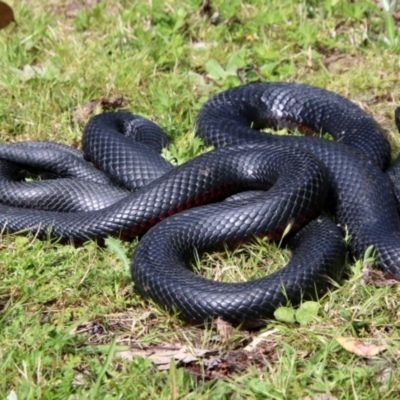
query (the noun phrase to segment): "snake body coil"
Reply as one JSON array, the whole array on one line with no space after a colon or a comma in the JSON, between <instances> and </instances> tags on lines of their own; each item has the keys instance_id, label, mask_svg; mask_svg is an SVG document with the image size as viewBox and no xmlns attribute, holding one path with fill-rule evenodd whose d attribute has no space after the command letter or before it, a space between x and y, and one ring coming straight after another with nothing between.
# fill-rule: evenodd
<instances>
[{"instance_id":1,"label":"snake body coil","mask_svg":"<svg viewBox=\"0 0 400 400\"><path fill-rule=\"evenodd\" d=\"M206 143L222 148L203 155L174 169L156 153L168 142L157 126L142 118L124 113L109 113L94 117L86 127L83 140L85 153L95 165L118 176L113 178L117 185L140 189L130 194L115 186L112 190L116 197L102 208L87 212L70 212L47 211L13 207L13 200L6 200L0 207L0 225L13 232L28 228L42 239L50 236L78 241L114 235L128 238L145 232L159 221L166 219L144 235L135 253L131 271L137 289L168 309L178 309L184 318L197 323L211 317L221 317L232 323L253 325L270 316L276 308L288 300L296 304L302 299L321 295L331 281L339 279L344 260L344 247L342 234L333 222L324 217L317 218L288 241L294 254L288 266L272 276L251 282L232 284L207 281L186 269L195 251L207 251L226 243L236 243L261 234L278 239L289 225L294 232L317 215L323 207L333 211L341 228L350 234L350 251L359 258L371 244L377 251L377 263L387 277L400 278L400 227L392 185L383 170L389 165L389 145L379 125L356 105L340 96L325 90L305 85L284 83L257 83L238 87L219 94L205 104L196 120L196 132ZM271 135L257 130L266 127L278 128L283 126L309 132L332 134L334 141L311 137L292 137ZM139 143L134 157L127 149L129 139L123 138L121 148L117 144L120 131L127 131ZM193 207L221 200L244 190L258 190L251 195L186 211ZM14 156L1 156L7 153L6 146L0 147L0 154L7 176L10 160L27 145L19 144L20 149L14 147ZM139 173L120 177L126 166ZM69 154L71 158L82 159L78 154ZM13 184L8 177L3 185ZM149 156L153 163L144 163Z\"/></svg>"}]
</instances>

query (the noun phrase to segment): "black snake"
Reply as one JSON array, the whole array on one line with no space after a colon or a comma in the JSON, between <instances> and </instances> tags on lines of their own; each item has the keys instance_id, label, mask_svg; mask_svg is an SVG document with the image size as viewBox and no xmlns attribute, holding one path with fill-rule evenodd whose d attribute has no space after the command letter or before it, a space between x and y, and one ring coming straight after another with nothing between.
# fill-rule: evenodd
<instances>
[{"instance_id":1,"label":"black snake","mask_svg":"<svg viewBox=\"0 0 400 400\"><path fill-rule=\"evenodd\" d=\"M350 252L359 259L370 245L375 247L377 264L387 278L400 279L400 227L395 196L398 171L397 164L385 174L390 158L390 146L380 126L354 103L334 93L306 85L287 83L254 83L231 89L216 95L203 106L196 120L196 135L218 148L175 168L158 155L168 141L159 127L143 118L126 113L106 113L94 117L85 128L83 145L86 157L102 170L111 174L113 183L85 163L81 154L52 143L23 143L0 146L0 170L3 174L0 191L0 226L11 232L29 229L40 238L54 237L79 242L113 235L127 239L146 232L135 251L131 271L135 285L142 294L152 297L157 303L169 309L176 309L187 320L198 324L209 318L220 317L234 324L254 325L269 317L279 305L287 303L298 304L301 300L323 294L331 282L340 278L344 262L344 243L341 231L329 218L316 216L323 208L335 214L338 224L350 235ZM287 267L266 278L245 283L228 283L212 282L194 274L187 267L196 252L208 251L227 243L233 245L259 235L279 239L288 226L292 228L289 243L294 255ZM24 192L16 189L14 178L34 159L44 156L45 166L34 160L34 171L45 169L51 179L54 174L66 177L62 192L70 196L64 201L52 193L52 185L60 186L57 180L49 179L41 182L22 182ZM334 141L314 137L282 136L257 131L266 127L282 127L295 128L307 133L330 133ZM88 212L85 205L71 205L81 187L75 183L88 176L95 194L84 194L92 203ZM32 200L32 191L37 191L40 183L49 186L39 200ZM71 167L59 166L64 157L73 161ZM129 150L131 137L137 142L133 151ZM131 193L121 189L122 185L135 191ZM22 201L26 196L31 201L25 206ZM311 220L307 226L294 235L298 229ZM71 204L66 210L61 209L65 203ZM40 209L31 209L36 201ZM7 197L11 192L21 197ZM388 176L395 181L394 190ZM191 210L187 209L220 201ZM120 136L124 131L130 138Z\"/></svg>"}]
</instances>

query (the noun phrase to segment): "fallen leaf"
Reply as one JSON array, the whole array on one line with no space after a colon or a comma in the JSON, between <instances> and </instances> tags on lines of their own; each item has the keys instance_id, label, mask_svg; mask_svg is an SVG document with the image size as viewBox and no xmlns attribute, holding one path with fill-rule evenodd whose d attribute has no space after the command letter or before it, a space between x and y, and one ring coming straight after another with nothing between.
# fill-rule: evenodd
<instances>
[{"instance_id":1,"label":"fallen leaf","mask_svg":"<svg viewBox=\"0 0 400 400\"><path fill-rule=\"evenodd\" d=\"M379 369L379 370L376 376L376 381L384 385L390 384L390 380L395 376L396 372L396 367L389 368Z\"/></svg>"},{"instance_id":2,"label":"fallen leaf","mask_svg":"<svg viewBox=\"0 0 400 400\"><path fill-rule=\"evenodd\" d=\"M371 266L368 266L362 270L362 278L361 283L364 285L369 285L371 284L376 287L381 288L398 284L399 282L395 280L385 278L382 272L382 271L376 269Z\"/></svg>"},{"instance_id":3,"label":"fallen leaf","mask_svg":"<svg viewBox=\"0 0 400 400\"><path fill-rule=\"evenodd\" d=\"M136 357L140 357L148 359L154 363L160 371L169 369L172 358L179 365L180 363L187 364L199 360L199 358L211 353L215 353L215 351L205 349L193 348L189 348L185 346L178 346L176 347L150 347L146 349L132 349L120 352L116 352L116 356L131 361Z\"/></svg>"},{"instance_id":4,"label":"fallen leaf","mask_svg":"<svg viewBox=\"0 0 400 400\"><path fill-rule=\"evenodd\" d=\"M22 69L14 68L13 70L15 74L20 80L24 81L28 81L32 79L55 80L60 81L64 81L62 82L68 81L69 77L61 74L61 72L58 67L50 63L46 63L41 65L30 65L28 64L23 66Z\"/></svg>"},{"instance_id":5,"label":"fallen leaf","mask_svg":"<svg viewBox=\"0 0 400 400\"><path fill-rule=\"evenodd\" d=\"M216 328L220 336L221 340L222 343L226 343L227 340L231 335L234 329L233 326L219 317L215 320Z\"/></svg>"},{"instance_id":6,"label":"fallen leaf","mask_svg":"<svg viewBox=\"0 0 400 400\"><path fill-rule=\"evenodd\" d=\"M39 66L25 65L20 69L16 69L14 70L16 74L20 79L24 81L28 81L31 79L36 77L41 78L46 74L47 68L46 66Z\"/></svg>"},{"instance_id":7,"label":"fallen leaf","mask_svg":"<svg viewBox=\"0 0 400 400\"><path fill-rule=\"evenodd\" d=\"M72 385L75 386L83 386L85 383L85 378L84 374L80 373L78 373L73 379L72 381Z\"/></svg>"},{"instance_id":8,"label":"fallen leaf","mask_svg":"<svg viewBox=\"0 0 400 400\"><path fill-rule=\"evenodd\" d=\"M245 347L244 348L243 350L250 352L255 351L258 345L263 342L267 340L267 338L279 332L278 329L272 329L274 330L267 331L262 333L255 338L253 340L250 344Z\"/></svg>"},{"instance_id":9,"label":"fallen leaf","mask_svg":"<svg viewBox=\"0 0 400 400\"><path fill-rule=\"evenodd\" d=\"M357 58L351 55L339 55L335 54L326 58L323 62L328 71L332 73L336 73L345 71L355 66L353 65L357 63Z\"/></svg>"},{"instance_id":10,"label":"fallen leaf","mask_svg":"<svg viewBox=\"0 0 400 400\"><path fill-rule=\"evenodd\" d=\"M0 2L0 30L5 28L6 27L12 22L16 22L14 17L14 13L11 7L5 3L1 1Z\"/></svg>"},{"instance_id":11,"label":"fallen leaf","mask_svg":"<svg viewBox=\"0 0 400 400\"><path fill-rule=\"evenodd\" d=\"M207 370L215 369L219 367L222 362L221 357L219 356L214 356L216 357L212 357L209 359L204 360L204 365L206 366Z\"/></svg>"},{"instance_id":12,"label":"fallen leaf","mask_svg":"<svg viewBox=\"0 0 400 400\"><path fill-rule=\"evenodd\" d=\"M89 102L84 105L78 107L74 110L73 115L74 119L79 123L85 123L89 117L98 107L102 109L102 111L109 111L122 108L126 106L127 102L124 96L120 95L117 95L109 98L103 97L93 100Z\"/></svg>"},{"instance_id":13,"label":"fallen leaf","mask_svg":"<svg viewBox=\"0 0 400 400\"><path fill-rule=\"evenodd\" d=\"M156 317L154 313L150 311L145 311L147 312L143 312L139 317L139 320L143 322L150 320Z\"/></svg>"},{"instance_id":14,"label":"fallen leaf","mask_svg":"<svg viewBox=\"0 0 400 400\"><path fill-rule=\"evenodd\" d=\"M386 347L382 345L377 345L371 344L365 341L360 341L362 340L351 338L339 337L335 340L346 350L351 353L352 353L361 357L371 357L375 356L386 349Z\"/></svg>"},{"instance_id":15,"label":"fallen leaf","mask_svg":"<svg viewBox=\"0 0 400 400\"><path fill-rule=\"evenodd\" d=\"M67 3L64 7L64 11L67 18L74 18L78 16L78 15L81 11L89 9L93 7L99 3L99 0L80 0L78 1L73 1L69 3Z\"/></svg>"},{"instance_id":16,"label":"fallen leaf","mask_svg":"<svg viewBox=\"0 0 400 400\"><path fill-rule=\"evenodd\" d=\"M8 394L6 398L6 400L18 400L18 397L15 391L13 390L11 390Z\"/></svg>"},{"instance_id":17,"label":"fallen leaf","mask_svg":"<svg viewBox=\"0 0 400 400\"><path fill-rule=\"evenodd\" d=\"M229 351L224 355L223 360L227 363L227 367L228 365L230 371L234 371L237 370L242 371L244 370L251 365L250 360L250 353L247 352L242 350L231 350L233 351Z\"/></svg>"}]
</instances>

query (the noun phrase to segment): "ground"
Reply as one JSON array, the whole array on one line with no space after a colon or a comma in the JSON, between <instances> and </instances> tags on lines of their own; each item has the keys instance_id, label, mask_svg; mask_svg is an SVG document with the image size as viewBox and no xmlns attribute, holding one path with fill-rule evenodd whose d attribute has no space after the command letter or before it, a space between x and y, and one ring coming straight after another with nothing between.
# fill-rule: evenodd
<instances>
[{"instance_id":1,"label":"ground","mask_svg":"<svg viewBox=\"0 0 400 400\"><path fill-rule=\"evenodd\" d=\"M299 310L283 309L259 331L250 332L232 328L220 321L206 328L190 326L141 298L133 287L129 273L129 260L136 244L109 239L103 248L89 242L80 248L36 240L30 236L1 235L0 272L0 386L2 396L8 399L99 398L156 399L392 399L400 397L400 337L399 286L383 280L368 268L372 255L366 254L363 260L348 260L347 273L340 285L317 303L304 304ZM0 21L0 115L0 140L5 143L27 140L54 140L79 148L83 126L93 113L121 107L150 118L164 128L173 142L166 156L180 163L207 149L191 136L194 119L202 104L216 92L253 80L302 82L320 86L350 98L373 116L385 128L392 145L393 157L399 153L400 142L392 114L400 99L400 32L400 10L395 2L297 1L288 0L254 1L112 1L8 0L16 19L7 26ZM261 240L251 246L204 257L202 273L214 279L239 280L255 278L286 263L289 254Z\"/></svg>"}]
</instances>

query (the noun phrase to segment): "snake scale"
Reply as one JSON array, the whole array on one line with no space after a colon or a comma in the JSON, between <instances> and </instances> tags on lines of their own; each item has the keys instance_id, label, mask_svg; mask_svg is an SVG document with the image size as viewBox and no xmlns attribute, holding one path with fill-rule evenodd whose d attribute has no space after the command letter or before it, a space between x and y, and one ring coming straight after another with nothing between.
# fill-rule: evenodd
<instances>
[{"instance_id":1,"label":"snake scale","mask_svg":"<svg viewBox=\"0 0 400 400\"><path fill-rule=\"evenodd\" d=\"M257 325L271 316L277 307L288 302L298 304L301 300L321 296L333 282L340 279L345 258L344 231L350 236L349 250L355 258L361 258L369 245L376 249L376 264L387 278L400 279L400 225L397 209L399 162L390 167L390 147L383 131L374 119L346 98L323 89L302 84L273 82L247 84L219 93L205 103L196 120L195 133L207 144L216 148L177 167L172 167L159 153L168 143L168 138L158 126L144 118L124 112L105 113L92 117L85 129L83 139L84 157L80 152L59 144L26 142L0 146L0 226L9 232L30 231L42 239L52 237L77 242L113 236L129 239L143 234L133 257L131 272L136 289L165 308L177 310L183 318L193 323L201 323L208 319L219 317L233 324ZM290 226L287 243L294 255L285 268L269 276L253 281L237 283L213 282L193 273L189 267L196 254L249 240L256 236L266 236L278 241ZM310 134L329 133L334 140L311 136L283 136L259 131L265 128L279 129L284 127ZM25 182L26 170L48 174L42 181ZM335 215L335 221L320 215L323 210ZM92 167L85 158L108 175ZM395 119L400 126L399 110Z\"/></svg>"}]
</instances>

